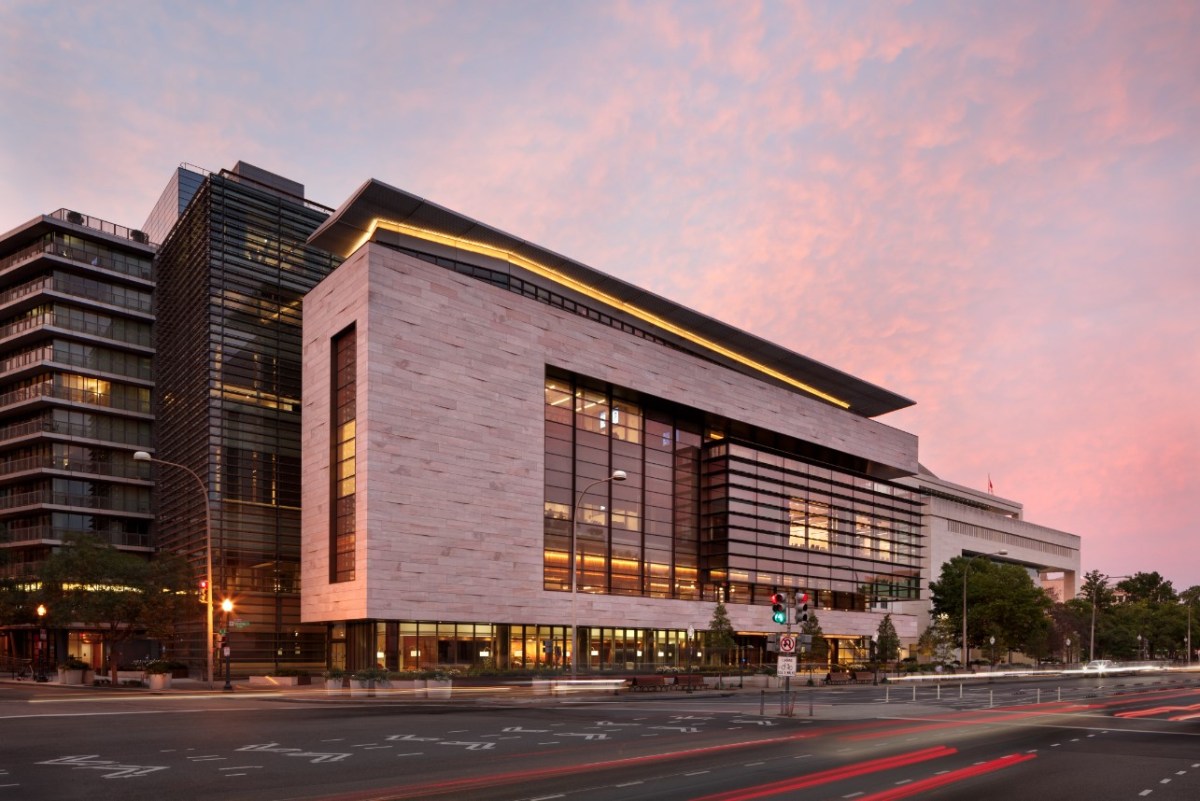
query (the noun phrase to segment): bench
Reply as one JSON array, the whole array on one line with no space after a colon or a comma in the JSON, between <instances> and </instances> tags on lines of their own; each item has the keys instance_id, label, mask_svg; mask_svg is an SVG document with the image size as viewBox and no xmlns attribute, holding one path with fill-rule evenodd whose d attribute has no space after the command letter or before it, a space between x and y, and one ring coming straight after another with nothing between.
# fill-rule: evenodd
<instances>
[{"instance_id":1,"label":"bench","mask_svg":"<svg viewBox=\"0 0 1200 801\"><path fill-rule=\"evenodd\" d=\"M854 682L860 684L873 684L875 681L875 677L873 673L869 671L853 671L852 674Z\"/></svg>"},{"instance_id":2,"label":"bench","mask_svg":"<svg viewBox=\"0 0 1200 801\"><path fill-rule=\"evenodd\" d=\"M702 689L706 686L703 675L690 674L676 675L673 686L677 689L687 689L698 688Z\"/></svg>"},{"instance_id":3,"label":"bench","mask_svg":"<svg viewBox=\"0 0 1200 801\"><path fill-rule=\"evenodd\" d=\"M636 676L629 679L629 689L640 691L655 691L668 689L668 685L665 676L661 675L650 675L646 676Z\"/></svg>"},{"instance_id":4,"label":"bench","mask_svg":"<svg viewBox=\"0 0 1200 801\"><path fill-rule=\"evenodd\" d=\"M840 671L828 673L824 682L828 685L849 685L852 681L852 677L850 673Z\"/></svg>"}]
</instances>

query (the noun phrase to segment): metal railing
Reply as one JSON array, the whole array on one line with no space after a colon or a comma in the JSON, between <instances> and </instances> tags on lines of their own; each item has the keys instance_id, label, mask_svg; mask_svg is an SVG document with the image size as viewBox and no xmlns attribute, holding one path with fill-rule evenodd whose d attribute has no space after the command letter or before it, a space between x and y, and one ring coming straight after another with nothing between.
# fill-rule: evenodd
<instances>
[{"instance_id":1,"label":"metal railing","mask_svg":"<svg viewBox=\"0 0 1200 801\"><path fill-rule=\"evenodd\" d=\"M133 399L120 399L108 394L85 390L57 387L47 382L43 382L27 387L22 387L7 393L0 394L0 409L41 398L54 398L73 402L90 404L119 410L146 413L150 413L150 402Z\"/></svg>"},{"instance_id":2,"label":"metal railing","mask_svg":"<svg viewBox=\"0 0 1200 801\"><path fill-rule=\"evenodd\" d=\"M81 225L104 233L120 237L140 244L151 245L147 236L142 230L133 229L64 208L60 208L47 216L73 224Z\"/></svg>"}]
</instances>

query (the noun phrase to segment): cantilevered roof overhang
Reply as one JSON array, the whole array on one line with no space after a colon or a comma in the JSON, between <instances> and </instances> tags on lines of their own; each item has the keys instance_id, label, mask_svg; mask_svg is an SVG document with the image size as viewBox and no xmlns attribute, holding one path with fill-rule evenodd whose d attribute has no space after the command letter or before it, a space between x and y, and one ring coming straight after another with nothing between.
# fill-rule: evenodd
<instances>
[{"instance_id":1,"label":"cantilevered roof overhang","mask_svg":"<svg viewBox=\"0 0 1200 801\"><path fill-rule=\"evenodd\" d=\"M344 259L383 230L506 261L613 310L621 319L630 319L711 360L719 361L745 374L780 385L864 417L874 417L913 405L911 400L823 364L543 248L374 179L367 181L312 234L308 243Z\"/></svg>"}]
</instances>

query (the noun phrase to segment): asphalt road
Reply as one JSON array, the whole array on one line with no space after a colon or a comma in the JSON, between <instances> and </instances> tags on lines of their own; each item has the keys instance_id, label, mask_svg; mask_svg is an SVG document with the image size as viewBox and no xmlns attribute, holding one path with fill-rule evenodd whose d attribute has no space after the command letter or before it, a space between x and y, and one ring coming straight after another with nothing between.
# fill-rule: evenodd
<instances>
[{"instance_id":1,"label":"asphalt road","mask_svg":"<svg viewBox=\"0 0 1200 801\"><path fill-rule=\"evenodd\" d=\"M394 698L340 700L312 691L291 694L178 692L157 694L0 684L0 801L217 798L291 801L393 799L520 799L524 801L626 799L737 801L754 798L815 799L1008 799L1030 795L1046 800L1200 799L1200 677L1174 676L955 684L906 686L799 689L791 717L781 717L779 698L745 690L731 695L670 693L554 699L516 695L475 697L450 703Z\"/></svg>"}]
</instances>

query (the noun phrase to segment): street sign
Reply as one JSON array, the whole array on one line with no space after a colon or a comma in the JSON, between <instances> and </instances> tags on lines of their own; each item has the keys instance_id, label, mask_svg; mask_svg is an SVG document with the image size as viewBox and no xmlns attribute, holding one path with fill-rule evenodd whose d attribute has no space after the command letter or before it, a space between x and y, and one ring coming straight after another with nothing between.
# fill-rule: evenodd
<instances>
[{"instance_id":1,"label":"street sign","mask_svg":"<svg viewBox=\"0 0 1200 801\"><path fill-rule=\"evenodd\" d=\"M767 652L779 652L779 634L767 634Z\"/></svg>"},{"instance_id":2,"label":"street sign","mask_svg":"<svg viewBox=\"0 0 1200 801\"><path fill-rule=\"evenodd\" d=\"M779 637L778 646L780 653L787 654L795 653L797 642L795 635L789 634L784 634Z\"/></svg>"},{"instance_id":3,"label":"street sign","mask_svg":"<svg viewBox=\"0 0 1200 801\"><path fill-rule=\"evenodd\" d=\"M779 656L777 664L777 676L782 677L792 677L796 676L797 660L796 656Z\"/></svg>"}]
</instances>

